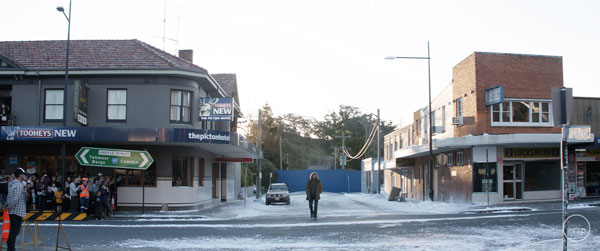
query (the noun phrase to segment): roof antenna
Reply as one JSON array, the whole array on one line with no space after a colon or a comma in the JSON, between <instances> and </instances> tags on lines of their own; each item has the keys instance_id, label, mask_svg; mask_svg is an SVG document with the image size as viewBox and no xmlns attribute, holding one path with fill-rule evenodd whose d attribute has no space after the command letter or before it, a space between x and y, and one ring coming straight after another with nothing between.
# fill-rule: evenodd
<instances>
[{"instance_id":1,"label":"roof antenna","mask_svg":"<svg viewBox=\"0 0 600 251\"><path fill-rule=\"evenodd\" d=\"M180 22L181 16L180 11L181 7L179 4L178 9L178 14L177 29L176 40L175 38L176 46L177 51L179 48L179 43L180 27Z\"/></svg>"},{"instance_id":2,"label":"roof antenna","mask_svg":"<svg viewBox=\"0 0 600 251\"><path fill-rule=\"evenodd\" d=\"M163 42L162 50L165 51L165 44L166 28L166 10L167 4L166 0L164 2L164 8L163 25L163 29L162 44Z\"/></svg>"}]
</instances>

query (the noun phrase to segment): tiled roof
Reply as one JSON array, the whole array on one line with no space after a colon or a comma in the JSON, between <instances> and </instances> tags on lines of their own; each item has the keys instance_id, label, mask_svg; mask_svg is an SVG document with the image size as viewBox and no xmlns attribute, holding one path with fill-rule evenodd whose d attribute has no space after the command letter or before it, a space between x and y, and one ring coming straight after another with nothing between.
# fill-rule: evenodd
<instances>
[{"instance_id":1,"label":"tiled roof","mask_svg":"<svg viewBox=\"0 0 600 251\"><path fill-rule=\"evenodd\" d=\"M205 69L138 40L70 40L69 70L129 70L182 70L194 72L207 73ZM56 40L54 41L8 41L0 42L0 56L5 57L21 68L28 70L64 70L65 62L66 40Z\"/></svg>"},{"instance_id":2,"label":"tiled roof","mask_svg":"<svg viewBox=\"0 0 600 251\"><path fill-rule=\"evenodd\" d=\"M239 99L238 94L237 81L236 74L227 73L225 74L211 74L211 75L223 89L229 97L233 97L234 98L236 103L239 105Z\"/></svg>"}]
</instances>

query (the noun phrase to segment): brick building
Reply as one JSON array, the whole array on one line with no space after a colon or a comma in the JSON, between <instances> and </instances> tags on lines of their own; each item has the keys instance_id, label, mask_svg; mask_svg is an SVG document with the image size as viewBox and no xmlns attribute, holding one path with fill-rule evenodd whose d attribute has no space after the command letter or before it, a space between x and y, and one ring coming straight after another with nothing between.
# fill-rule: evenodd
<instances>
[{"instance_id":1,"label":"brick building","mask_svg":"<svg viewBox=\"0 0 600 251\"><path fill-rule=\"evenodd\" d=\"M554 128L552 115L551 88L563 86L562 57L552 56L475 52L453 67L453 80L432 102L434 168L431 174L434 200L454 202L486 202L488 194L486 188L489 182L489 199L491 203L501 203L511 201L557 199L561 196L560 185L561 179L559 149L561 128ZM387 167L385 177L400 175L403 182L402 190L408 198L425 199L429 190L428 129L427 106L415 112L412 128L414 144L392 152L393 156L385 156ZM503 89L503 102L488 106L485 102L485 90L493 87Z\"/></svg>"}]
</instances>

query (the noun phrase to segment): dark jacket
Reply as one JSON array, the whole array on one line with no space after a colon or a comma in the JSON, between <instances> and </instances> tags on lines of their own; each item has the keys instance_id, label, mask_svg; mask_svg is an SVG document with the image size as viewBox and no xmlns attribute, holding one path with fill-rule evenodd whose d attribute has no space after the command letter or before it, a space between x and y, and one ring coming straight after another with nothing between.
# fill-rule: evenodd
<instances>
[{"instance_id":1,"label":"dark jacket","mask_svg":"<svg viewBox=\"0 0 600 251\"><path fill-rule=\"evenodd\" d=\"M323 189L322 184L318 178L316 179L309 179L309 180L306 185L306 193L307 195L306 200L314 199L315 200L320 200L320 193L321 193ZM316 184L311 184L311 181L316 182ZM313 188L317 190L313 192L312 190ZM312 197L312 194L314 194L314 198L310 198Z\"/></svg>"}]
</instances>

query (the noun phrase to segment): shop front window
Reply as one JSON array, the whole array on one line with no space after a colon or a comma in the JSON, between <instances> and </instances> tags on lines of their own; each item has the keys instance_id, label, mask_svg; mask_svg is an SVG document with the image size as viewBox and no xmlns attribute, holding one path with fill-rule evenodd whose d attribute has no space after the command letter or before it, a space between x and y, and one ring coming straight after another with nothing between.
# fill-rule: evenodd
<instances>
[{"instance_id":1,"label":"shop front window","mask_svg":"<svg viewBox=\"0 0 600 251\"><path fill-rule=\"evenodd\" d=\"M490 163L474 163L473 174L473 192L487 192L484 188L484 183L488 183L488 180L491 180L491 188L488 192L497 192L497 175L496 170L497 170L495 161ZM489 172L486 177L486 164L487 164L487 169Z\"/></svg>"},{"instance_id":2,"label":"shop front window","mask_svg":"<svg viewBox=\"0 0 600 251\"><path fill-rule=\"evenodd\" d=\"M586 196L600 196L600 162L587 162L585 172L585 180Z\"/></svg>"},{"instance_id":3,"label":"shop front window","mask_svg":"<svg viewBox=\"0 0 600 251\"><path fill-rule=\"evenodd\" d=\"M172 186L175 187L188 186L192 186L193 172L193 157L175 156L174 155L172 163Z\"/></svg>"},{"instance_id":4,"label":"shop front window","mask_svg":"<svg viewBox=\"0 0 600 251\"><path fill-rule=\"evenodd\" d=\"M560 190L561 180L561 172L560 163L556 161L539 161L534 162L526 162L525 167L525 177L524 190L527 191Z\"/></svg>"},{"instance_id":5,"label":"shop front window","mask_svg":"<svg viewBox=\"0 0 600 251\"><path fill-rule=\"evenodd\" d=\"M119 186L142 186L142 176L144 173L144 171L139 170L119 169L115 169L116 176L119 180ZM156 165L154 162L145 172L144 181L144 186L156 186Z\"/></svg>"}]
</instances>

